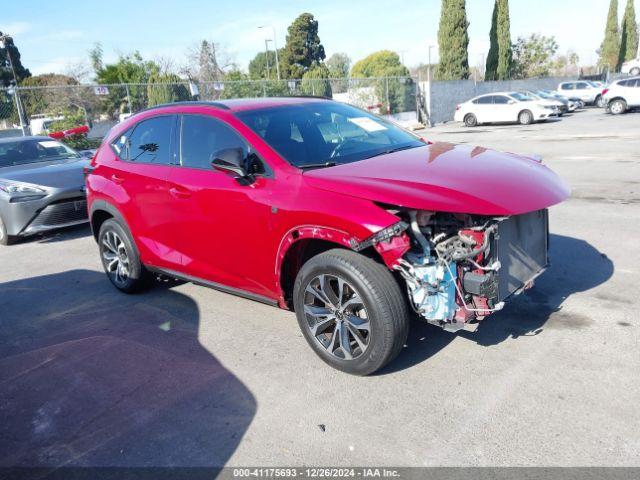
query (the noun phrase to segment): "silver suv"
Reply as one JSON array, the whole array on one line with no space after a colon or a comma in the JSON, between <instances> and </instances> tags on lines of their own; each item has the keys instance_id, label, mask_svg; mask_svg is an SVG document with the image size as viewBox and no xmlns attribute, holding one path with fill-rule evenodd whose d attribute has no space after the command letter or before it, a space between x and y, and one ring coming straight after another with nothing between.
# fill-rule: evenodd
<instances>
[{"instance_id":1,"label":"silver suv","mask_svg":"<svg viewBox=\"0 0 640 480\"><path fill-rule=\"evenodd\" d=\"M586 104L595 105L599 107L604 107L604 103L602 97L602 88L585 80L578 80L580 81L564 82L559 84L558 87L557 92L570 99L577 99L581 100Z\"/></svg>"}]
</instances>

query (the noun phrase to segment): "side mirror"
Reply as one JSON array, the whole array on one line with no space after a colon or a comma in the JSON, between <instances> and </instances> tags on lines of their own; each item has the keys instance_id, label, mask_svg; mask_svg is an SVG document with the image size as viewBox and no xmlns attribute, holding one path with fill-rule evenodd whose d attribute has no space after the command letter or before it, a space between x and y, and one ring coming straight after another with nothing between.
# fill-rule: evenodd
<instances>
[{"instance_id":1,"label":"side mirror","mask_svg":"<svg viewBox=\"0 0 640 480\"><path fill-rule=\"evenodd\" d=\"M226 148L218 151L212 154L212 158L211 163L214 168L221 171L234 173L238 177L247 177L248 173L244 165L245 161L244 152L242 148Z\"/></svg>"}]
</instances>

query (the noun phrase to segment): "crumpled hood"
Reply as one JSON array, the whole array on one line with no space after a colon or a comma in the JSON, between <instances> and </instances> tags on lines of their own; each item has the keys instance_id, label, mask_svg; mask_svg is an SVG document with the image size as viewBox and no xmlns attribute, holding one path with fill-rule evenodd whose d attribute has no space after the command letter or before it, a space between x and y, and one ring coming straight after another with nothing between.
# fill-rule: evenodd
<instances>
[{"instance_id":1,"label":"crumpled hood","mask_svg":"<svg viewBox=\"0 0 640 480\"><path fill-rule=\"evenodd\" d=\"M90 162L88 159L80 158L78 159L72 159L43 162L39 162L21 165L0 168L0 180L10 180L48 187L55 188L76 188L80 189L84 184L83 167L88 166Z\"/></svg>"},{"instance_id":2,"label":"crumpled hood","mask_svg":"<svg viewBox=\"0 0 640 480\"><path fill-rule=\"evenodd\" d=\"M427 146L410 149L338 166L304 172L305 180L313 187L392 205L417 209L487 215L515 215L545 208L560 202L568 197L570 190L566 183L550 169L531 158L475 147L439 142Z\"/></svg>"}]
</instances>

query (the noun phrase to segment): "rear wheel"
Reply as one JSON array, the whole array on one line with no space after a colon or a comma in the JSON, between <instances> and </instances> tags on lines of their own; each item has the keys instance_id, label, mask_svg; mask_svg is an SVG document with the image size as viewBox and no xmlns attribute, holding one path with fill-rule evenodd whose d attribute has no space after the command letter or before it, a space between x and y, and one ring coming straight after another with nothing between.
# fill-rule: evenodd
<instances>
[{"instance_id":1,"label":"rear wheel","mask_svg":"<svg viewBox=\"0 0 640 480\"><path fill-rule=\"evenodd\" d=\"M595 103L598 108L604 108L605 106L605 102L604 98L600 95L599 94L596 98Z\"/></svg>"},{"instance_id":2,"label":"rear wheel","mask_svg":"<svg viewBox=\"0 0 640 480\"><path fill-rule=\"evenodd\" d=\"M141 263L138 253L128 232L114 219L108 219L101 225L98 240L101 259L106 274L113 285L120 290L126 293L133 293L147 285L150 275Z\"/></svg>"},{"instance_id":3,"label":"rear wheel","mask_svg":"<svg viewBox=\"0 0 640 480\"><path fill-rule=\"evenodd\" d=\"M334 249L317 255L303 265L296 278L294 289L294 305L299 325L308 343L320 358L334 368L354 375L368 375L385 366L400 352L407 338L409 323L406 300L392 274L386 267L367 257L348 250Z\"/></svg>"},{"instance_id":4,"label":"rear wheel","mask_svg":"<svg viewBox=\"0 0 640 480\"><path fill-rule=\"evenodd\" d=\"M614 99L609 105L609 109L612 114L616 115L620 114L625 113L627 109L627 105L625 101L622 99Z\"/></svg>"},{"instance_id":5,"label":"rear wheel","mask_svg":"<svg viewBox=\"0 0 640 480\"><path fill-rule=\"evenodd\" d=\"M533 123L533 115L530 110L525 110L521 112L520 112L518 116L518 120L520 124L524 125L528 125L532 123Z\"/></svg>"},{"instance_id":6,"label":"rear wheel","mask_svg":"<svg viewBox=\"0 0 640 480\"><path fill-rule=\"evenodd\" d=\"M467 114L464 118L464 124L468 127L473 127L477 126L478 122L477 121L477 117L473 114Z\"/></svg>"},{"instance_id":7,"label":"rear wheel","mask_svg":"<svg viewBox=\"0 0 640 480\"><path fill-rule=\"evenodd\" d=\"M8 235L6 227L2 217L0 217L0 245L4 245L4 246L13 244L15 241L15 237Z\"/></svg>"}]
</instances>

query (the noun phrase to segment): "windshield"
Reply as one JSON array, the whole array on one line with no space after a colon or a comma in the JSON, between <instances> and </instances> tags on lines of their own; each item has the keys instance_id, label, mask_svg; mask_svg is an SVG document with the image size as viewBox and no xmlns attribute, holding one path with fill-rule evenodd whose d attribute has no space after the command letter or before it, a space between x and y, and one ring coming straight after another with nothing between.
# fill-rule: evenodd
<instances>
[{"instance_id":1,"label":"windshield","mask_svg":"<svg viewBox=\"0 0 640 480\"><path fill-rule=\"evenodd\" d=\"M249 127L285 158L291 164L299 168L313 168L348 163L399 150L426 146L418 138L396 126L377 117L354 107L334 102L310 102L304 104L292 105L238 112L237 116Z\"/></svg>"},{"instance_id":2,"label":"windshield","mask_svg":"<svg viewBox=\"0 0 640 480\"><path fill-rule=\"evenodd\" d=\"M525 102L534 100L531 96L528 96L519 92L513 92L509 94L509 96L519 101Z\"/></svg>"},{"instance_id":3,"label":"windshield","mask_svg":"<svg viewBox=\"0 0 640 480\"><path fill-rule=\"evenodd\" d=\"M63 144L54 140L41 139L19 140L13 141L9 141L0 143L0 168L31 163L72 158L80 158L80 155L70 148Z\"/></svg>"}]
</instances>

